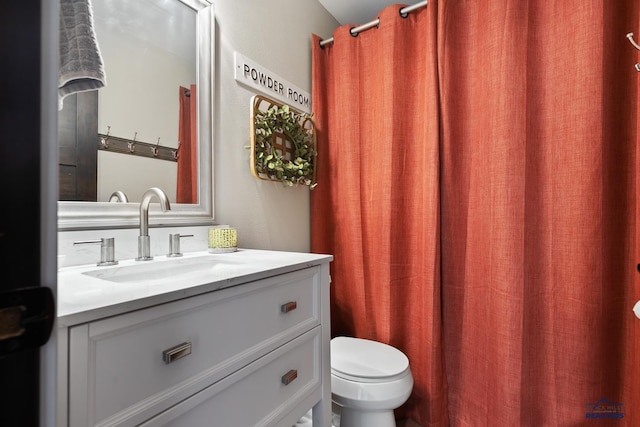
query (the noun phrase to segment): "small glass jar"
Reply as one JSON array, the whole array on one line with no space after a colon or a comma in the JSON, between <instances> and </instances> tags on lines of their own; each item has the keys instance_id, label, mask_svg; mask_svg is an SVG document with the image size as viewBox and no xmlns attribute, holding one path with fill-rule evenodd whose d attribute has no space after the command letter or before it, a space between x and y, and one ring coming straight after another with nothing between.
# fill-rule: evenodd
<instances>
[{"instance_id":1,"label":"small glass jar","mask_svg":"<svg viewBox=\"0 0 640 427\"><path fill-rule=\"evenodd\" d=\"M210 253L224 253L237 251L237 243L238 239L237 234L237 230L228 226L218 226L209 228L208 249Z\"/></svg>"}]
</instances>

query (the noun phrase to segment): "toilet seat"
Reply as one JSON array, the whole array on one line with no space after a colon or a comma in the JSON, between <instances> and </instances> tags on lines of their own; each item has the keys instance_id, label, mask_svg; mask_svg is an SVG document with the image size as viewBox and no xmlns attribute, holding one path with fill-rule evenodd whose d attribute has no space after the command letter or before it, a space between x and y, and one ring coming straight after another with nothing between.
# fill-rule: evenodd
<instances>
[{"instance_id":1,"label":"toilet seat","mask_svg":"<svg viewBox=\"0 0 640 427\"><path fill-rule=\"evenodd\" d=\"M331 387L332 403L334 407L340 408L340 425L352 427L396 427L394 410L404 404L411 395L414 383L407 356L399 350L386 344L369 340L342 336L333 338L330 345L331 359Z\"/></svg>"},{"instance_id":2,"label":"toilet seat","mask_svg":"<svg viewBox=\"0 0 640 427\"><path fill-rule=\"evenodd\" d=\"M336 337L331 340L331 371L333 375L351 381L363 383L372 383L389 382L405 378L409 373L409 361L406 355L399 350L386 344L370 340L350 337Z\"/></svg>"}]
</instances>

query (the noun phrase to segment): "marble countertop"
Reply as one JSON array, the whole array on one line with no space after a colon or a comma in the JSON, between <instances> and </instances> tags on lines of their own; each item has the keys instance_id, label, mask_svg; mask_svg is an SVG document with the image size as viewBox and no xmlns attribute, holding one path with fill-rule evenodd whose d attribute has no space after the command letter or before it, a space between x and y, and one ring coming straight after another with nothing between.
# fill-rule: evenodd
<instances>
[{"instance_id":1,"label":"marble countertop","mask_svg":"<svg viewBox=\"0 0 640 427\"><path fill-rule=\"evenodd\" d=\"M150 261L125 260L114 266L98 267L94 264L61 268L58 273L57 300L57 317L58 327L66 327L128 312L232 286L329 262L334 258L330 255L247 249L240 249L236 252L221 254L211 254L206 251L186 253L181 258L170 258L159 256ZM130 280L115 280L124 271L136 270L139 266L156 270L148 279L141 273ZM204 261L215 266L196 273L189 272L189 263ZM175 281L169 277L173 271L177 272Z\"/></svg>"}]
</instances>

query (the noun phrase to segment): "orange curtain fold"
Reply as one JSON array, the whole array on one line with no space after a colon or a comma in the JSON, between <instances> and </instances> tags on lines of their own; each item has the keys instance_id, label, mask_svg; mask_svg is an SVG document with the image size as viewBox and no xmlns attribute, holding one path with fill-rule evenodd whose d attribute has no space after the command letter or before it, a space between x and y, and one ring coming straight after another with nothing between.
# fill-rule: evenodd
<instances>
[{"instance_id":1,"label":"orange curtain fold","mask_svg":"<svg viewBox=\"0 0 640 427\"><path fill-rule=\"evenodd\" d=\"M381 11L379 28L352 37L345 26L333 33L335 41L331 47L320 49L318 36L313 39L313 104L318 136L318 175L323 182L312 192L312 251L334 253L332 268L332 329L334 335L348 335L377 340L397 347L409 356L415 381L413 395L398 416L439 420L440 425L446 425L445 394L441 346L439 248L438 131L438 97L435 36L436 15L425 9L409 14L405 19L399 17L399 5Z\"/></svg>"},{"instance_id":2,"label":"orange curtain fold","mask_svg":"<svg viewBox=\"0 0 640 427\"><path fill-rule=\"evenodd\" d=\"M312 251L335 254L332 270L332 333L378 340L396 346L408 355L416 383L410 400L397 411L398 418L411 417L423 426L517 426L640 425L640 323L631 310L640 297L640 246L637 227L640 219L637 146L639 141L637 53L624 36L639 27L640 2L487 0L483 2L438 0L402 19L398 15L399 4L381 11L379 27L351 37L346 26L336 29L333 44L320 49L318 36L313 38L313 106L318 134L318 186L311 194ZM598 402L612 402L621 418L592 420Z\"/></svg>"},{"instance_id":3,"label":"orange curtain fold","mask_svg":"<svg viewBox=\"0 0 640 427\"><path fill-rule=\"evenodd\" d=\"M497 0L479 3L440 1L439 56L442 122L442 269L444 341L452 425L555 425L581 425L587 421L588 406L602 400L623 404L624 425L640 425L637 368L626 359L638 350L637 322L630 310L638 286L632 249L636 243L635 193L636 123L637 78L626 65L629 52L623 38L639 11L628 3L565 1L525 2Z\"/></svg>"},{"instance_id":4,"label":"orange curtain fold","mask_svg":"<svg viewBox=\"0 0 640 427\"><path fill-rule=\"evenodd\" d=\"M197 94L196 85L190 85L189 89L182 87L179 88L179 101L180 105L179 114L179 135L178 139L179 143L177 167L177 182L176 203L182 203L193 204L198 202L198 172L197 127Z\"/></svg>"}]
</instances>

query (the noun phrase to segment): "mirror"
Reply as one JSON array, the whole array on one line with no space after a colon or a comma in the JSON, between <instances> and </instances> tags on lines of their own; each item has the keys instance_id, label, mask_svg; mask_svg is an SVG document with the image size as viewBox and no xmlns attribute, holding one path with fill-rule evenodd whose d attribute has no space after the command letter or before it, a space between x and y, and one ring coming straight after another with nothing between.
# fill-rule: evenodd
<instances>
[{"instance_id":1,"label":"mirror","mask_svg":"<svg viewBox=\"0 0 640 427\"><path fill-rule=\"evenodd\" d=\"M94 202L58 201L58 222L60 230L130 227L138 225L140 195L149 187L158 187L168 193L173 209L160 215L158 205L152 202L150 214L153 225L204 225L213 223L212 170L212 130L214 18L213 6L206 0L93 0L95 30L103 57L108 86L97 91L81 93L68 103L76 103L77 114L87 114L83 109L86 104L91 106L96 125L92 127L91 148L97 159L97 180L92 198L67 200L98 200ZM192 198L181 198L191 203L176 203L177 162L172 156L180 156L182 147L177 143L182 127L179 97L185 92L189 96L191 90L197 91L190 106L194 109L191 131L195 136L195 150L191 170L195 169ZM124 191L130 203L109 202L109 196L116 191ZM116 152L117 143L121 139L125 142L124 146L135 153ZM93 100L88 103L81 97L93 96ZM65 148L60 140L60 153Z\"/></svg>"}]
</instances>

